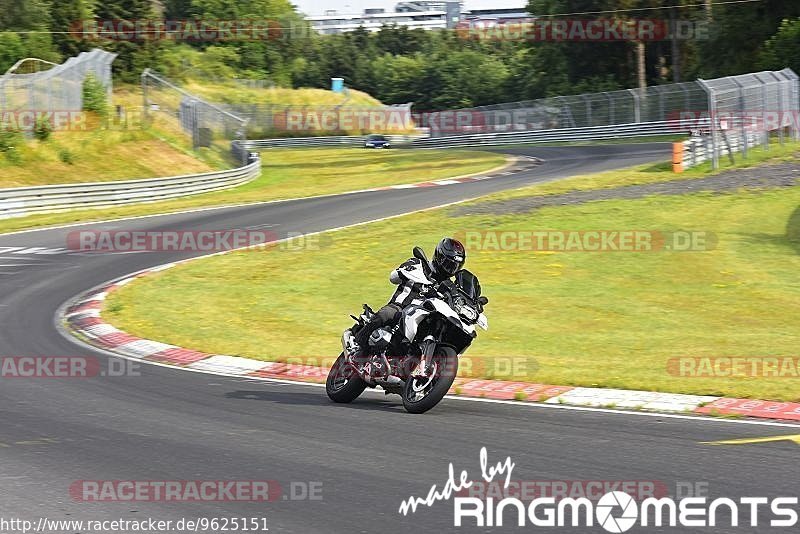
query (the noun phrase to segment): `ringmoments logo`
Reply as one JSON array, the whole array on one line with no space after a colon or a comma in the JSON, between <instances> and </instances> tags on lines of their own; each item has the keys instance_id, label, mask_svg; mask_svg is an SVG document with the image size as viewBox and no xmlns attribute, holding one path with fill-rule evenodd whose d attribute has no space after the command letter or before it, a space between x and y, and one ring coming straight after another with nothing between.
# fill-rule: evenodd
<instances>
[{"instance_id":1,"label":"ringmoments logo","mask_svg":"<svg viewBox=\"0 0 800 534\"><path fill-rule=\"evenodd\" d=\"M596 512L598 523L606 530L610 532L619 533L627 531L635 525L638 515L635 501L629 494L619 491L614 491L603 495L596 505ZM619 509L623 512L615 517L614 513L615 509Z\"/></svg>"},{"instance_id":2,"label":"ringmoments logo","mask_svg":"<svg viewBox=\"0 0 800 534\"><path fill-rule=\"evenodd\" d=\"M442 486L433 485L425 497L409 497L400 504L399 513L403 515L414 513L422 506L432 507L439 502L453 500L453 526L498 527L592 527L596 525L611 533L621 533L633 530L637 527L666 527L686 530L685 527L742 527L744 532L749 527L763 526L789 528L798 526L798 497L743 497L736 499L723 497L712 499L700 495L680 498L654 495L638 499L625 491L611 490L594 499L583 496L573 497L538 496L526 502L516 496L498 498L462 496L472 485L503 481L503 488L508 489L512 482L511 475L516 464L509 457L493 465L489 464L485 446L480 452L480 479L471 477L468 471L462 470L457 477L451 462L448 469L448 478Z\"/></svg>"}]
</instances>

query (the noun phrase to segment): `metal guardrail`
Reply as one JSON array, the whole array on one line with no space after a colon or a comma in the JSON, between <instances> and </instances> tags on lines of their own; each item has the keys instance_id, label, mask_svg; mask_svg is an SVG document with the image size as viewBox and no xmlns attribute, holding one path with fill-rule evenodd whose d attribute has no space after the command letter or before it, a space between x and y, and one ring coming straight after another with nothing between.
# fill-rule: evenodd
<instances>
[{"instance_id":1,"label":"metal guardrail","mask_svg":"<svg viewBox=\"0 0 800 534\"><path fill-rule=\"evenodd\" d=\"M717 134L717 140L712 139L711 135L694 136L688 140L683 142L683 150L681 158L681 171L708 161L713 161L716 146L716 157L728 156L732 160L735 153L746 153L749 148L762 145L769 136L764 132L748 132L742 134L736 130L724 135Z\"/></svg>"},{"instance_id":2,"label":"metal guardrail","mask_svg":"<svg viewBox=\"0 0 800 534\"><path fill-rule=\"evenodd\" d=\"M690 127L681 127L677 121L661 121L650 123L639 123L583 128L572 128L530 131L485 133L442 137L404 136L386 136L393 145L406 145L412 148L442 148L480 146L492 146L512 144L529 144L555 142L613 139L620 139L641 136L678 135L689 135ZM329 136L325 137L304 137L233 141L233 151L243 154L250 150L274 148L337 146L363 146L364 136Z\"/></svg>"},{"instance_id":3,"label":"metal guardrail","mask_svg":"<svg viewBox=\"0 0 800 534\"><path fill-rule=\"evenodd\" d=\"M100 208L138 203L151 202L230 188L243 184L259 176L261 171L261 160L257 155L253 155L246 165L235 169L197 174L151 179L38 186L0 189L0 219L24 216L39 213L51 213L77 209Z\"/></svg>"},{"instance_id":4,"label":"metal guardrail","mask_svg":"<svg viewBox=\"0 0 800 534\"><path fill-rule=\"evenodd\" d=\"M363 144L364 136L326 136L324 137L277 138L254 140L248 140L238 142L246 149L282 148L299 147L330 146L354 146L359 144Z\"/></svg>"},{"instance_id":5,"label":"metal guardrail","mask_svg":"<svg viewBox=\"0 0 800 534\"><path fill-rule=\"evenodd\" d=\"M678 121L656 121L658 122L623 124L577 128L564 128L544 130L474 134L420 139L411 143L411 147L422 148L444 148L468 146L492 146L512 144L530 144L554 142L585 141L611 139L619 139L643 136L678 135L689 134L691 130L687 127L682 127Z\"/></svg>"},{"instance_id":6,"label":"metal guardrail","mask_svg":"<svg viewBox=\"0 0 800 534\"><path fill-rule=\"evenodd\" d=\"M245 149L286 148L325 146L363 146L366 136L324 136L320 137L308 137L278 138L236 141L238 145ZM397 145L411 143L416 140L421 139L421 135L385 135L390 143Z\"/></svg>"}]
</instances>

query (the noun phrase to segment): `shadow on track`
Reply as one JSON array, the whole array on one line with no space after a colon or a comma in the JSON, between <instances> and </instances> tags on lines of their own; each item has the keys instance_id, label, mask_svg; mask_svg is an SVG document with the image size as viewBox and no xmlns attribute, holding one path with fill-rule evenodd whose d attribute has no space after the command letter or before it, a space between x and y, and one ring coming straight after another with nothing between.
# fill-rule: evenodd
<instances>
[{"instance_id":1,"label":"shadow on track","mask_svg":"<svg viewBox=\"0 0 800 534\"><path fill-rule=\"evenodd\" d=\"M291 393L285 392L249 390L238 390L224 394L226 398L234 399L264 401L280 404L307 406L325 406L335 408L348 408L362 410L373 410L377 408L394 411L405 412L401 401L388 398L375 398L370 395L362 397L349 404L338 404L330 401L324 393L320 394Z\"/></svg>"}]
</instances>

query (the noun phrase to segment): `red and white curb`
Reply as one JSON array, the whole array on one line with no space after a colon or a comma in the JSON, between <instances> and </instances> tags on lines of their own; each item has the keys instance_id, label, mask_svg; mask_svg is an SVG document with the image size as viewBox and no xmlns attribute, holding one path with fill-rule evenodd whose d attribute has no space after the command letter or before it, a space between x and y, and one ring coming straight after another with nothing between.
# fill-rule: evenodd
<instances>
[{"instance_id":1,"label":"red and white curb","mask_svg":"<svg viewBox=\"0 0 800 534\"><path fill-rule=\"evenodd\" d=\"M79 296L66 306L61 317L70 331L91 345L109 352L130 358L183 368L251 379L279 379L292 381L324 383L329 369L321 366L261 361L235 356L204 353L130 335L103 321L101 311L108 294L137 278L173 267L176 262L139 272ZM800 403L780 402L616 389L563 386L522 382L474 379L458 377L454 383L450 394L466 397L591 407L644 410L656 412L674 412L713 415L745 416L770 419L800 421Z\"/></svg>"}]
</instances>

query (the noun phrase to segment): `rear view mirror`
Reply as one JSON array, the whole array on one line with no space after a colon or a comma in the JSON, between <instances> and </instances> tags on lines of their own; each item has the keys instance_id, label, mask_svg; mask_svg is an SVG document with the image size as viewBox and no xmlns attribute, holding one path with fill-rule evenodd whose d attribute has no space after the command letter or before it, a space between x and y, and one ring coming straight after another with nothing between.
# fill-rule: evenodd
<instances>
[{"instance_id":1,"label":"rear view mirror","mask_svg":"<svg viewBox=\"0 0 800 534\"><path fill-rule=\"evenodd\" d=\"M488 298L484 296L482 296L478 298L478 303L482 305L482 306L488 304Z\"/></svg>"},{"instance_id":2,"label":"rear view mirror","mask_svg":"<svg viewBox=\"0 0 800 534\"><path fill-rule=\"evenodd\" d=\"M428 261L427 257L423 249L418 246L415 246L413 250L413 256L418 259L422 261L427 263Z\"/></svg>"}]
</instances>

